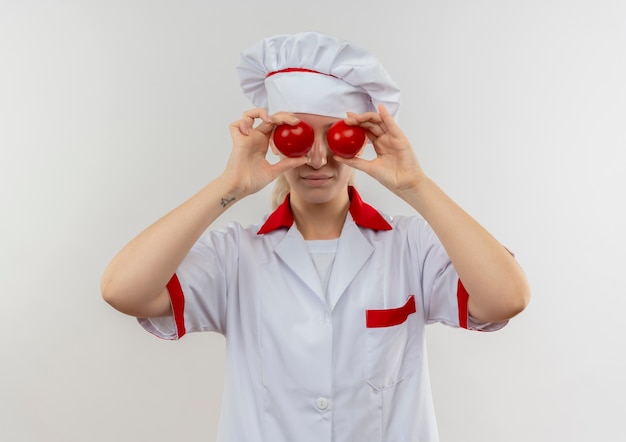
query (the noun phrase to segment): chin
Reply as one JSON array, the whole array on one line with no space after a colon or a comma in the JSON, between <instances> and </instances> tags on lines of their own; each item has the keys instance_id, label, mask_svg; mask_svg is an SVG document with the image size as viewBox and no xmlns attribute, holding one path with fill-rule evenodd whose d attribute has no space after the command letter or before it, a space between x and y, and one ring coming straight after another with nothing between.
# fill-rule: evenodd
<instances>
[{"instance_id":1,"label":"chin","mask_svg":"<svg viewBox=\"0 0 626 442\"><path fill-rule=\"evenodd\" d=\"M335 192L330 192L325 189L310 189L300 193L301 198L309 203L314 204L322 204L327 203L332 200L335 195Z\"/></svg>"},{"instance_id":2,"label":"chin","mask_svg":"<svg viewBox=\"0 0 626 442\"><path fill-rule=\"evenodd\" d=\"M314 187L302 186L297 189L298 193L301 199L311 204L326 204L336 199L348 186L338 186L334 185L332 186Z\"/></svg>"}]
</instances>

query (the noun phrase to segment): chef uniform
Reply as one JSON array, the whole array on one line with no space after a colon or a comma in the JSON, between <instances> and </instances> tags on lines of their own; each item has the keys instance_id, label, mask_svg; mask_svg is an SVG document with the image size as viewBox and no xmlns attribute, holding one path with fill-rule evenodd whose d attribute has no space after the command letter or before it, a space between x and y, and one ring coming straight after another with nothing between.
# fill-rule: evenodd
<instances>
[{"instance_id":1,"label":"chef uniform","mask_svg":"<svg viewBox=\"0 0 626 442\"><path fill-rule=\"evenodd\" d=\"M173 310L173 317L139 319L144 328L163 339L178 339L188 332L212 331L225 335L227 342L227 368L218 441L225 442L354 442L385 441L438 442L425 348L425 325L436 322L469 329L496 330L506 323L478 323L468 316L467 294L442 245L428 224L418 216L387 217L363 201L355 188L349 186L350 208L339 239L327 242L306 242L295 224L287 196L282 205L255 225L244 227L237 223L205 233L196 243L168 284ZM382 102L396 115L400 92L375 58L355 45L313 32L267 38L243 53L238 69L243 89L257 107L268 107L271 114L279 110L343 117L346 110L361 112L373 110ZM337 95L342 101L337 108Z\"/></svg>"}]
</instances>

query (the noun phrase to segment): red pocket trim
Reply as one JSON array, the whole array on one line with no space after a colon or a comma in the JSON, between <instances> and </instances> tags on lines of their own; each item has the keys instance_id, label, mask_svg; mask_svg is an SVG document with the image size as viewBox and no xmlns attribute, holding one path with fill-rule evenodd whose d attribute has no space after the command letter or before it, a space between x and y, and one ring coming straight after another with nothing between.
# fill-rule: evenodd
<instances>
[{"instance_id":1,"label":"red pocket trim","mask_svg":"<svg viewBox=\"0 0 626 442\"><path fill-rule=\"evenodd\" d=\"M375 310L366 310L366 328L374 328L389 327L401 324L406 321L409 315L416 312L416 307L414 295L411 295L405 305L399 308Z\"/></svg>"}]
</instances>

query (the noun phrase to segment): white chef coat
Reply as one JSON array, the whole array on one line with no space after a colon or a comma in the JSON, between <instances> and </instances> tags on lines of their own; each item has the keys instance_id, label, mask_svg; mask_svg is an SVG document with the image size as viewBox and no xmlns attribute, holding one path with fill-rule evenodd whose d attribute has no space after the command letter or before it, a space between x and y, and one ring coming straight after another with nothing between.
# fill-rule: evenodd
<instances>
[{"instance_id":1,"label":"white chef coat","mask_svg":"<svg viewBox=\"0 0 626 442\"><path fill-rule=\"evenodd\" d=\"M168 284L174 317L138 320L144 328L163 339L178 339L188 332L211 331L223 334L227 340L227 364L219 442L370 442L437 442L438 438L425 350L425 324L437 322L470 329L496 330L506 323L478 324L467 316L467 295L443 247L428 224L417 216L384 217L362 201L355 188L350 187L351 206L339 240L328 287L328 302L304 240L293 221L288 199L260 225L245 228L233 222L223 229L208 232L199 239Z\"/></svg>"}]
</instances>

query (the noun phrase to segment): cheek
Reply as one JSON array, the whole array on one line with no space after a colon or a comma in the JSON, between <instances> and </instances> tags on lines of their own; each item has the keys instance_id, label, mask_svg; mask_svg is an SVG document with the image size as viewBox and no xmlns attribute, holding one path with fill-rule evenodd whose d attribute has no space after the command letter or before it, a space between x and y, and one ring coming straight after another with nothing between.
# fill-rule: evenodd
<instances>
[{"instance_id":1,"label":"cheek","mask_svg":"<svg viewBox=\"0 0 626 442\"><path fill-rule=\"evenodd\" d=\"M296 180L297 172L293 169L289 169L283 173L283 175L290 187L292 187Z\"/></svg>"},{"instance_id":2,"label":"cheek","mask_svg":"<svg viewBox=\"0 0 626 442\"><path fill-rule=\"evenodd\" d=\"M339 165L338 168L339 166L338 177L339 175L341 181L347 183L349 182L353 174L353 169L347 166L343 165Z\"/></svg>"}]
</instances>

